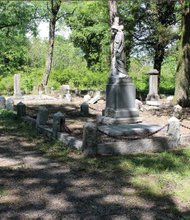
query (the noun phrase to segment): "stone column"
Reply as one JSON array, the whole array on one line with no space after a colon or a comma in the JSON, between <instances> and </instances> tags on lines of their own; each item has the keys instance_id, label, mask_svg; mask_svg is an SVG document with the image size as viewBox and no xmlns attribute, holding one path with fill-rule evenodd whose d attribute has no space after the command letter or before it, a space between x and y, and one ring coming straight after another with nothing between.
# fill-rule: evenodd
<instances>
[{"instance_id":1,"label":"stone column","mask_svg":"<svg viewBox=\"0 0 190 220\"><path fill-rule=\"evenodd\" d=\"M158 91L158 77L159 73L156 69L152 69L154 70L149 71L149 92L146 99L146 104L151 105L160 105Z\"/></svg>"},{"instance_id":2,"label":"stone column","mask_svg":"<svg viewBox=\"0 0 190 220\"><path fill-rule=\"evenodd\" d=\"M15 74L14 77L14 98L21 98L22 94L21 96L20 82L20 74Z\"/></svg>"},{"instance_id":3,"label":"stone column","mask_svg":"<svg viewBox=\"0 0 190 220\"><path fill-rule=\"evenodd\" d=\"M53 117L53 136L56 137L57 137L57 132L61 132L64 131L65 117L66 116L62 113L60 112L58 112L54 114Z\"/></svg>"},{"instance_id":4,"label":"stone column","mask_svg":"<svg viewBox=\"0 0 190 220\"><path fill-rule=\"evenodd\" d=\"M83 130L83 142L82 149L85 155L92 156L96 155L97 151L97 129L96 124L92 123L93 122L89 122L85 124Z\"/></svg>"},{"instance_id":5,"label":"stone column","mask_svg":"<svg viewBox=\"0 0 190 220\"><path fill-rule=\"evenodd\" d=\"M19 102L16 107L17 109L17 116L20 117L27 115L26 114L26 105L24 103L20 102Z\"/></svg>"},{"instance_id":6,"label":"stone column","mask_svg":"<svg viewBox=\"0 0 190 220\"><path fill-rule=\"evenodd\" d=\"M46 124L48 120L48 109L45 107L40 107L37 114L37 119L36 123L37 127L39 125L46 125Z\"/></svg>"}]
</instances>

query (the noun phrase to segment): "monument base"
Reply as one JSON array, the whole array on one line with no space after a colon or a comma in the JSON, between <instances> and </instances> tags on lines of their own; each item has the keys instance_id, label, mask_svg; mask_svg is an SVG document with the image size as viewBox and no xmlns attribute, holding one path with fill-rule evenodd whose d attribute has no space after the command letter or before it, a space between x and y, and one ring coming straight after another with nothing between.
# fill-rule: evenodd
<instances>
[{"instance_id":1,"label":"monument base","mask_svg":"<svg viewBox=\"0 0 190 220\"><path fill-rule=\"evenodd\" d=\"M130 117L122 118L117 118L102 116L97 116L97 120L96 121L97 125L115 125L130 124L134 124L142 122L141 118L137 117L132 117L134 118Z\"/></svg>"},{"instance_id":2,"label":"monument base","mask_svg":"<svg viewBox=\"0 0 190 220\"><path fill-rule=\"evenodd\" d=\"M99 121L103 124L116 124L133 123L137 123L141 121L139 118L139 113L137 109L135 107L136 91L133 83L131 77L127 76L123 78L115 77L111 76L107 85L106 92L106 107L104 111L103 110L103 115Z\"/></svg>"}]
</instances>

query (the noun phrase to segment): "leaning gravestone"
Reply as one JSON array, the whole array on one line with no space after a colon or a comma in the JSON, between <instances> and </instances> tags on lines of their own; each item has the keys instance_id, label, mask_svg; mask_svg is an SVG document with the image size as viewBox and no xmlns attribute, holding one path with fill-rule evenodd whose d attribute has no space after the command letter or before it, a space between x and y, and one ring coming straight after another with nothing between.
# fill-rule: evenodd
<instances>
[{"instance_id":1,"label":"leaning gravestone","mask_svg":"<svg viewBox=\"0 0 190 220\"><path fill-rule=\"evenodd\" d=\"M12 98L8 98L6 101L6 109L12 111L14 110L14 100Z\"/></svg>"},{"instance_id":2,"label":"leaning gravestone","mask_svg":"<svg viewBox=\"0 0 190 220\"><path fill-rule=\"evenodd\" d=\"M5 107L6 99L2 96L0 96L0 109L5 109Z\"/></svg>"},{"instance_id":3,"label":"leaning gravestone","mask_svg":"<svg viewBox=\"0 0 190 220\"><path fill-rule=\"evenodd\" d=\"M99 91L97 91L93 97L94 98L90 99L88 103L90 104L94 104L99 100L101 99L101 92Z\"/></svg>"},{"instance_id":4,"label":"leaning gravestone","mask_svg":"<svg viewBox=\"0 0 190 220\"><path fill-rule=\"evenodd\" d=\"M15 99L20 98L21 98L22 94L21 95L20 82L20 74L15 74L14 77L14 98L17 98Z\"/></svg>"}]
</instances>

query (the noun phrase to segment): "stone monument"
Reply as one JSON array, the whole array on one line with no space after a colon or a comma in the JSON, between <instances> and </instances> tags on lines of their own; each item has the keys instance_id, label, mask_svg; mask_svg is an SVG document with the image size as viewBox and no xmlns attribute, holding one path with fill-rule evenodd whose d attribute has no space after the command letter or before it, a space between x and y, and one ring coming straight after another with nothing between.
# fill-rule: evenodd
<instances>
[{"instance_id":1,"label":"stone monument","mask_svg":"<svg viewBox=\"0 0 190 220\"><path fill-rule=\"evenodd\" d=\"M132 79L128 74L126 70L125 63L124 40L123 26L119 24L119 18L116 16L114 22L111 28L113 41L111 51L112 49L111 58L111 72L109 77L107 86L106 91L106 107L103 113L102 121L98 122L103 123L107 121L111 121L111 123L135 123L139 122L139 113L135 106L136 92Z\"/></svg>"},{"instance_id":2,"label":"stone monument","mask_svg":"<svg viewBox=\"0 0 190 220\"><path fill-rule=\"evenodd\" d=\"M149 72L149 92L146 99L146 104L151 105L159 106L160 105L158 91L158 76L159 72L155 69L154 69L150 71Z\"/></svg>"},{"instance_id":3,"label":"stone monument","mask_svg":"<svg viewBox=\"0 0 190 220\"><path fill-rule=\"evenodd\" d=\"M20 86L20 74L15 74L14 77L14 98L18 98L18 99L22 97Z\"/></svg>"}]
</instances>

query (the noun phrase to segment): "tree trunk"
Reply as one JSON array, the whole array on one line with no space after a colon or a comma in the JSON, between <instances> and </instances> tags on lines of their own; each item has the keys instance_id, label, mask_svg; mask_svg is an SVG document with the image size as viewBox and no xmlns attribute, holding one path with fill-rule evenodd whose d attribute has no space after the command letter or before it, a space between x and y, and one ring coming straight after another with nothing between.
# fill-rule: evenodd
<instances>
[{"instance_id":1,"label":"tree trunk","mask_svg":"<svg viewBox=\"0 0 190 220\"><path fill-rule=\"evenodd\" d=\"M190 30L189 26L190 22L190 3L188 1L184 1L185 6L184 9L182 28L181 50L177 68L176 77L175 96L174 101L184 107L190 107Z\"/></svg>"},{"instance_id":2,"label":"tree trunk","mask_svg":"<svg viewBox=\"0 0 190 220\"><path fill-rule=\"evenodd\" d=\"M160 43L159 42L155 48L154 63L154 69L157 69L159 73L158 78L158 88L159 90L160 82L161 68L162 64L165 54L165 46L167 46Z\"/></svg>"},{"instance_id":3,"label":"tree trunk","mask_svg":"<svg viewBox=\"0 0 190 220\"><path fill-rule=\"evenodd\" d=\"M48 84L48 80L51 72L52 66L53 56L54 46L55 38L55 34L56 22L58 18L57 19L58 14L61 4L61 0L51 0L51 8L49 10L50 15L49 26L49 36L48 47L48 51L46 61L45 70L43 75L42 82L43 87L47 85Z\"/></svg>"},{"instance_id":4,"label":"tree trunk","mask_svg":"<svg viewBox=\"0 0 190 220\"><path fill-rule=\"evenodd\" d=\"M49 37L48 48L48 52L46 60L45 70L43 75L43 79L42 82L43 86L46 86L48 83L49 76L51 71L52 66L53 54L54 47L55 35L55 30L56 22L55 18L51 20L50 19L49 28Z\"/></svg>"},{"instance_id":5,"label":"tree trunk","mask_svg":"<svg viewBox=\"0 0 190 220\"><path fill-rule=\"evenodd\" d=\"M114 21L114 19L117 15L117 7L116 0L110 0L108 1L109 3L109 7L110 21L110 25L112 25Z\"/></svg>"}]
</instances>

